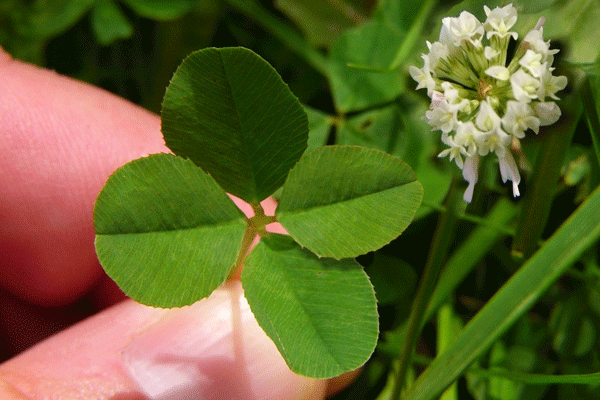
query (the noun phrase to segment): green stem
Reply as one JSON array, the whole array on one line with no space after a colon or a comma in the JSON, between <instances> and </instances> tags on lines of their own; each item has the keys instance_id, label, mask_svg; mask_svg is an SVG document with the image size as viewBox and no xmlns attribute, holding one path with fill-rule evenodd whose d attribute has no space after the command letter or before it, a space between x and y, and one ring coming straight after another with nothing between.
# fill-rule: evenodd
<instances>
[{"instance_id":1,"label":"green stem","mask_svg":"<svg viewBox=\"0 0 600 400\"><path fill-rule=\"evenodd\" d=\"M412 363L413 350L419 337L428 303L433 293L437 280L451 244L455 226L464 205L462 198L462 191L459 184L459 178L455 177L452 183L444 204L446 212L440 214L430 250L425 267L410 313L405 337L399 357L399 367L391 399L400 399L401 394L408 370Z\"/></svg>"},{"instance_id":2,"label":"green stem","mask_svg":"<svg viewBox=\"0 0 600 400\"><path fill-rule=\"evenodd\" d=\"M413 49L417 41L421 40L421 34L429 16L437 3L437 0L427 0L421 7L403 41L390 67L390 71L400 67L412 52Z\"/></svg>"},{"instance_id":3,"label":"green stem","mask_svg":"<svg viewBox=\"0 0 600 400\"><path fill-rule=\"evenodd\" d=\"M328 64L326 58L318 51L307 43L307 41L294 29L290 26L268 12L253 0L226 0L231 5L259 23L274 36L304 59L310 65L324 76L328 77Z\"/></svg>"},{"instance_id":4,"label":"green stem","mask_svg":"<svg viewBox=\"0 0 600 400\"><path fill-rule=\"evenodd\" d=\"M600 383L600 373L581 374L569 375L557 375L535 374L512 371L496 369L485 370L483 369L470 369L468 373L479 377L494 378L504 378L515 382L519 382L531 385L573 384L596 384Z\"/></svg>"},{"instance_id":5,"label":"green stem","mask_svg":"<svg viewBox=\"0 0 600 400\"><path fill-rule=\"evenodd\" d=\"M474 229L469 235L452 253L446 262L429 302L425 315L424 321L429 320L439 308L451 295L466 277L486 255L496 243L506 236L511 236L502 230L496 228L510 223L517 216L517 208L508 198L500 198L486 216L484 223Z\"/></svg>"},{"instance_id":6,"label":"green stem","mask_svg":"<svg viewBox=\"0 0 600 400\"><path fill-rule=\"evenodd\" d=\"M250 249L255 237L258 235L263 236L267 235L266 226L269 224L277 221L275 216L267 216L264 211L260 203L251 203L254 213L252 217L247 219L247 226L242 240L242 244L235 263L228 277L228 279L238 275L239 270L241 269L249 253Z\"/></svg>"},{"instance_id":7,"label":"green stem","mask_svg":"<svg viewBox=\"0 0 600 400\"><path fill-rule=\"evenodd\" d=\"M239 252L235 263L228 276L228 280L238 275L240 270L241 269L248 254L253 241L257 234L256 229L249 223L249 219L242 241L242 245Z\"/></svg>"},{"instance_id":8,"label":"green stem","mask_svg":"<svg viewBox=\"0 0 600 400\"><path fill-rule=\"evenodd\" d=\"M584 109L596 156L598 162L600 165L600 117L599 119L600 111L600 98L595 98L594 92L594 88L599 89L600 87L597 83L597 78L591 76L587 76L584 81L581 93ZM592 80L594 80L594 86L592 86Z\"/></svg>"},{"instance_id":9,"label":"green stem","mask_svg":"<svg viewBox=\"0 0 600 400\"><path fill-rule=\"evenodd\" d=\"M511 228L501 225L490 223L486 217L482 217L468 213L464 212L459 215L459 218L466 221L471 222L477 225L487 227L509 236L515 236L515 229ZM442 205L440 205L424 201L423 201L422 205L429 207L439 212L445 212L446 208Z\"/></svg>"},{"instance_id":10,"label":"green stem","mask_svg":"<svg viewBox=\"0 0 600 400\"><path fill-rule=\"evenodd\" d=\"M474 223L481 226L493 229L500 233L504 234L508 236L514 236L515 232L514 229L508 227L495 224L489 222L487 218L481 217L466 213L464 213L459 216L460 219Z\"/></svg>"},{"instance_id":11,"label":"green stem","mask_svg":"<svg viewBox=\"0 0 600 400\"><path fill-rule=\"evenodd\" d=\"M563 164L582 111L581 103L576 96L572 95L565 98L561 105L563 109L563 116L560 121L545 132L532 177L530 187L523 201L523 206L513 243L511 253L518 259L525 259L531 256L537 247L548 220L556 188L559 181Z\"/></svg>"},{"instance_id":12,"label":"green stem","mask_svg":"<svg viewBox=\"0 0 600 400\"><path fill-rule=\"evenodd\" d=\"M277 221L275 216L267 216L264 211L260 203L253 203L252 206L254 212L254 216L248 220L249 225L253 228L255 232L262 236L267 234L266 230L266 226Z\"/></svg>"}]
</instances>

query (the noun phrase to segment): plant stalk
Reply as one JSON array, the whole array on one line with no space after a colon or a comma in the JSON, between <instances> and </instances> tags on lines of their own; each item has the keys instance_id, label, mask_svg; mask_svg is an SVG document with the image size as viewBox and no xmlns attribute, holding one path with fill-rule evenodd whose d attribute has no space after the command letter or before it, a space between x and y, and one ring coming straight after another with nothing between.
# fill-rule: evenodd
<instances>
[{"instance_id":1,"label":"plant stalk","mask_svg":"<svg viewBox=\"0 0 600 400\"><path fill-rule=\"evenodd\" d=\"M600 85L597 84L597 77L587 76L584 81L582 88L581 95L585 113L591 135L593 145L598 163L600 164L600 104L594 93L594 89L600 88Z\"/></svg>"},{"instance_id":2,"label":"plant stalk","mask_svg":"<svg viewBox=\"0 0 600 400\"><path fill-rule=\"evenodd\" d=\"M462 199L462 192L459 177L454 177L444 204L446 211L440 214L423 274L410 312L405 339L399 357L399 367L392 396L393 400L399 400L405 383L408 370L412 363L413 352L422 328L424 316L430 299L432 295L452 240L455 227L464 208L464 203Z\"/></svg>"},{"instance_id":3,"label":"plant stalk","mask_svg":"<svg viewBox=\"0 0 600 400\"><path fill-rule=\"evenodd\" d=\"M241 269L248 254L249 254L250 248L257 233L256 229L248 223L242 240L242 244L235 263L230 272L227 279L228 280L235 278L240 276Z\"/></svg>"},{"instance_id":4,"label":"plant stalk","mask_svg":"<svg viewBox=\"0 0 600 400\"><path fill-rule=\"evenodd\" d=\"M266 225L277 221L275 216L267 216L264 211L260 203L251 203L254 212L254 216L247 219L247 224L242 241L242 244L235 263L228 276L228 280L239 276L241 271L240 271L248 255L254 239L257 235L264 236L268 234L266 230Z\"/></svg>"},{"instance_id":5,"label":"plant stalk","mask_svg":"<svg viewBox=\"0 0 600 400\"><path fill-rule=\"evenodd\" d=\"M511 253L515 258L523 260L529 258L537 248L548 220L556 188L560 178L561 170L582 112L582 103L575 95L569 95L563 102L563 115L558 123L550 127L544 134L543 142L540 149L529 189L523 201L523 206L512 246Z\"/></svg>"}]
</instances>

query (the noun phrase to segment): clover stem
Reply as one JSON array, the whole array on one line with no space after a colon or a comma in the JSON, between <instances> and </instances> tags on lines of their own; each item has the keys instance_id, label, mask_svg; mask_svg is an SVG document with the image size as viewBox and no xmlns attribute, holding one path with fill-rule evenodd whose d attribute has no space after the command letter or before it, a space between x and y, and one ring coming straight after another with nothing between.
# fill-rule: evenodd
<instances>
[{"instance_id":1,"label":"clover stem","mask_svg":"<svg viewBox=\"0 0 600 400\"><path fill-rule=\"evenodd\" d=\"M267 235L266 226L271 223L276 222L276 216L267 216L264 211L260 203L251 203L255 215L247 219L247 226L242 240L242 244L235 263L230 272L228 280L238 276L239 271L243 265L256 235L262 236Z\"/></svg>"},{"instance_id":2,"label":"clover stem","mask_svg":"<svg viewBox=\"0 0 600 400\"><path fill-rule=\"evenodd\" d=\"M242 244L235 263L230 272L228 276L227 281L239 275L240 270L243 265L248 254L249 254L250 248L257 233L256 229L248 223L242 240Z\"/></svg>"},{"instance_id":3,"label":"clover stem","mask_svg":"<svg viewBox=\"0 0 600 400\"><path fill-rule=\"evenodd\" d=\"M435 231L423 275L420 281L418 289L412 305L405 337L398 360L399 364L391 399L400 399L401 393L406 380L407 372L412 363L413 351L418 339L424 320L425 312L434 290L441 270L447 256L456 224L463 210L462 191L459 183L460 179L457 175L453 180L444 203L446 211L440 213L437 226Z\"/></svg>"},{"instance_id":4,"label":"clover stem","mask_svg":"<svg viewBox=\"0 0 600 400\"><path fill-rule=\"evenodd\" d=\"M260 203L253 203L252 206L254 212L254 216L249 219L248 222L255 230L259 234L263 235L266 231L266 227L267 225L277 221L275 216L267 216L264 211Z\"/></svg>"}]
</instances>

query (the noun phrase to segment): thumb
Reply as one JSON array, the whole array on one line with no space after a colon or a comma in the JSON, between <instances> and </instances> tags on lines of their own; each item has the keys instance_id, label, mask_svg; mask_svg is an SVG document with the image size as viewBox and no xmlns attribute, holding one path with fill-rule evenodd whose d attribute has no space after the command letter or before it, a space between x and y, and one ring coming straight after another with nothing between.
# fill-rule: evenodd
<instances>
[{"instance_id":1,"label":"thumb","mask_svg":"<svg viewBox=\"0 0 600 400\"><path fill-rule=\"evenodd\" d=\"M290 371L271 340L266 336L255 320L244 297L240 282L232 282L217 290L208 298L188 307L168 310L148 307L129 300L119 304L37 345L0 366L0 398L19 399L39 399L51 397L56 399L172 399L323 399L327 382L297 375Z\"/></svg>"}]
</instances>

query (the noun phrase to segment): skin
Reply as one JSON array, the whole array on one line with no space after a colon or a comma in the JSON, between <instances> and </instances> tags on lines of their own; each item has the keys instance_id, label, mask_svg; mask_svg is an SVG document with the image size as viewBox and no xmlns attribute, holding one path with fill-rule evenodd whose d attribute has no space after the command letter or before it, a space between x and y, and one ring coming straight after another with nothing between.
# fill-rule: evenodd
<instances>
[{"instance_id":1,"label":"skin","mask_svg":"<svg viewBox=\"0 0 600 400\"><path fill-rule=\"evenodd\" d=\"M0 347L4 358L13 357L0 365L0 399L82 399L139 400L160 392L161 399L180 398L182 391L205 398L280 399L320 399L344 386L352 378L352 374L330 382L300 377L290 372L271 341L258 326L247 306L239 282L230 282L206 299L190 307L171 310L153 309L128 300L103 272L95 257L92 212L95 199L107 178L118 167L135 158L158 152L169 152L162 141L159 117L100 89L12 59L0 49L0 277ZM157 375L144 378L146 371L154 373L156 365L181 367L191 374L192 379L178 386L168 374L159 388ZM274 203L266 202L267 213L274 211Z\"/></svg>"}]
</instances>

